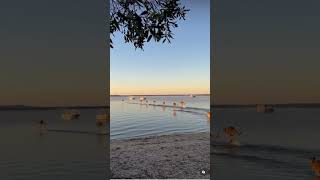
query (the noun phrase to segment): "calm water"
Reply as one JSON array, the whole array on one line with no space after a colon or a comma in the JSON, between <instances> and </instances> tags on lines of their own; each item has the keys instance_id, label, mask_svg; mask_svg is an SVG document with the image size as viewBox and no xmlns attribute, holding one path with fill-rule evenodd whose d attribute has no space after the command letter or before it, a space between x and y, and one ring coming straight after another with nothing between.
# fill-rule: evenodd
<instances>
[{"instance_id":1,"label":"calm water","mask_svg":"<svg viewBox=\"0 0 320 180\"><path fill-rule=\"evenodd\" d=\"M178 133L201 132L205 132L210 130L210 125L206 113L210 110L209 100L210 102L209 96L198 96L194 98L186 96L147 96L148 103L152 103L156 100L155 104L162 104L163 100L168 105L172 105L175 101L180 107L179 103L183 100L186 104L186 107L182 109L177 107L178 108L140 104L138 96L135 100L128 100L128 97L111 97L111 102L110 106L111 118L110 127L111 135L111 139L118 139L142 137L148 136L169 134Z\"/></svg>"},{"instance_id":2,"label":"calm water","mask_svg":"<svg viewBox=\"0 0 320 180\"><path fill-rule=\"evenodd\" d=\"M79 180L96 179L105 179L106 175L106 140L106 136L101 136L84 134L49 132L44 132L41 136L39 127L34 122L42 119L48 122L48 129L74 130L96 132L105 132L105 128L97 128L95 124L95 116L101 110L81 110L81 114L80 119L70 121L66 121L61 118L62 110L49 110L47 111L0 111L0 152L1 156L0 165L0 179L3 180L27 179L38 180L75 179Z\"/></svg>"},{"instance_id":3,"label":"calm water","mask_svg":"<svg viewBox=\"0 0 320 180\"><path fill-rule=\"evenodd\" d=\"M268 114L255 112L255 109L230 110L217 110L217 118L213 121L215 129L214 132L222 132L222 128L231 125L240 128L244 134L239 137L241 144L239 148L232 148L224 146L214 146L214 176L216 180L224 179L271 180L269 179L284 180L304 180L315 179L309 165L309 158L315 156L320 159L320 140L319 142L320 132L319 128L320 126L320 109L278 109L273 113Z\"/></svg>"}]
</instances>

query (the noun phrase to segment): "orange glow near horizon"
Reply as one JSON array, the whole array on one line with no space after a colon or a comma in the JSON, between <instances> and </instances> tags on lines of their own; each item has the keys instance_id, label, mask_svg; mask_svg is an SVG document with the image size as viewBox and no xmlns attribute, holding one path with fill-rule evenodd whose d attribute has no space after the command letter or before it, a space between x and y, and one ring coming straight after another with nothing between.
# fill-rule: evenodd
<instances>
[{"instance_id":1,"label":"orange glow near horizon","mask_svg":"<svg viewBox=\"0 0 320 180\"><path fill-rule=\"evenodd\" d=\"M167 88L144 88L144 89L132 87L121 87L117 88L111 88L111 95L135 95L139 94L140 95L165 95L184 94L210 94L210 89L202 88L190 88L184 87L172 89ZM130 90L130 91L127 90L131 89Z\"/></svg>"},{"instance_id":2,"label":"orange glow near horizon","mask_svg":"<svg viewBox=\"0 0 320 180\"><path fill-rule=\"evenodd\" d=\"M135 85L137 86L131 85L127 85L111 84L110 94L113 95L138 95L136 94L143 95L161 95L188 94L210 94L209 82L207 83L202 82L194 83L190 82L190 84L182 84L178 86L156 85L151 86L145 85Z\"/></svg>"}]
</instances>

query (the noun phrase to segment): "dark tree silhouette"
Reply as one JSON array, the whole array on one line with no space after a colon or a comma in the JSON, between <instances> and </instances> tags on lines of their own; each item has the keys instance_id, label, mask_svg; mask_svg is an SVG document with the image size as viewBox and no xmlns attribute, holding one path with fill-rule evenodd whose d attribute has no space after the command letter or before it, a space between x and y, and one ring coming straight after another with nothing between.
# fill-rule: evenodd
<instances>
[{"instance_id":1,"label":"dark tree silhouette","mask_svg":"<svg viewBox=\"0 0 320 180\"><path fill-rule=\"evenodd\" d=\"M174 39L173 37L172 28L178 27L177 21L183 19L184 21L188 9L181 5L180 0L110 0L110 47L113 48L113 44L112 39L116 32L120 32L124 37L124 41L127 43L132 43L137 48L143 49L144 44L152 39L158 42L166 43L165 42L171 43L170 39Z\"/></svg>"}]
</instances>

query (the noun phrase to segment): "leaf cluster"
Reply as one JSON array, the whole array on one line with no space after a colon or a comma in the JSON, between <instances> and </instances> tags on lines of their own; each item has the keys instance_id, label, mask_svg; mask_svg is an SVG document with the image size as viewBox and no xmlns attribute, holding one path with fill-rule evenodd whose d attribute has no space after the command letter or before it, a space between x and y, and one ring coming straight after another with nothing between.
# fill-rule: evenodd
<instances>
[{"instance_id":1,"label":"leaf cluster","mask_svg":"<svg viewBox=\"0 0 320 180\"><path fill-rule=\"evenodd\" d=\"M143 49L144 44L152 39L157 42L165 43L166 42L170 43L173 36L172 29L178 27L177 21L182 19L185 20L186 13L190 11L180 4L180 0L110 0L110 47L113 48L113 44L112 39L116 32L120 32L123 36L126 43L132 43L135 48Z\"/></svg>"}]
</instances>

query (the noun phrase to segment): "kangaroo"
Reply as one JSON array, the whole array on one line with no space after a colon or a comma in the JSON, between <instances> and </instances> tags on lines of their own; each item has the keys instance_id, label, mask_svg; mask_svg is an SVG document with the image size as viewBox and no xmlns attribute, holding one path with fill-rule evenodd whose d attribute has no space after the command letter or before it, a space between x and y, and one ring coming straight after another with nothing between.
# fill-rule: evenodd
<instances>
[{"instance_id":1,"label":"kangaroo","mask_svg":"<svg viewBox=\"0 0 320 180\"><path fill-rule=\"evenodd\" d=\"M241 135L241 131L240 133L235 127L231 126L230 126L226 128L224 128L224 133L227 137L228 139L229 137L229 142L230 144L239 145L239 141L238 143L236 140L239 135Z\"/></svg>"},{"instance_id":2,"label":"kangaroo","mask_svg":"<svg viewBox=\"0 0 320 180\"><path fill-rule=\"evenodd\" d=\"M314 157L313 156L310 160L310 165L312 170L318 178L319 176L320 178L320 160L318 160Z\"/></svg>"}]
</instances>

